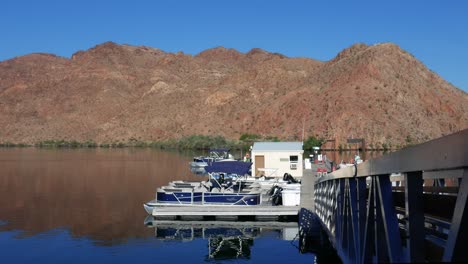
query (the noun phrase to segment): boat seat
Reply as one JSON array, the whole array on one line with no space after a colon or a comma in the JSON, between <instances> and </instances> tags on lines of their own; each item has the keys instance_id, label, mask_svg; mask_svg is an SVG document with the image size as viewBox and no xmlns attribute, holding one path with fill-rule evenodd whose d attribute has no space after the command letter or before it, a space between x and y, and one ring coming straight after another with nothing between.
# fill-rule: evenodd
<instances>
[{"instance_id":1,"label":"boat seat","mask_svg":"<svg viewBox=\"0 0 468 264\"><path fill-rule=\"evenodd\" d=\"M192 192L193 188L163 188L163 191L170 192Z\"/></svg>"},{"instance_id":2,"label":"boat seat","mask_svg":"<svg viewBox=\"0 0 468 264\"><path fill-rule=\"evenodd\" d=\"M239 193L244 194L255 194L259 192L259 190L255 189L251 189L253 190L247 190L239 192Z\"/></svg>"},{"instance_id":3,"label":"boat seat","mask_svg":"<svg viewBox=\"0 0 468 264\"><path fill-rule=\"evenodd\" d=\"M192 190L195 192L207 192L209 189L203 186L199 186L197 187L196 187Z\"/></svg>"},{"instance_id":4,"label":"boat seat","mask_svg":"<svg viewBox=\"0 0 468 264\"><path fill-rule=\"evenodd\" d=\"M234 190L231 188L224 189L224 187L222 191L224 193L234 193Z\"/></svg>"},{"instance_id":5,"label":"boat seat","mask_svg":"<svg viewBox=\"0 0 468 264\"><path fill-rule=\"evenodd\" d=\"M182 192L182 189L170 188L164 188L163 191L170 192Z\"/></svg>"},{"instance_id":6,"label":"boat seat","mask_svg":"<svg viewBox=\"0 0 468 264\"><path fill-rule=\"evenodd\" d=\"M194 186L191 184L182 184L176 183L174 186L177 188L190 188Z\"/></svg>"}]
</instances>

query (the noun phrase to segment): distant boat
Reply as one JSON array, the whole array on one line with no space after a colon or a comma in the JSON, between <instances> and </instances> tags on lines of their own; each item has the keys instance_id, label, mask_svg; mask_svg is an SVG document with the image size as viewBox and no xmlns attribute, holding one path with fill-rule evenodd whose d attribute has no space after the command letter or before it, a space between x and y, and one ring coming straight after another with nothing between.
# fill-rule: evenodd
<instances>
[{"instance_id":1,"label":"distant boat","mask_svg":"<svg viewBox=\"0 0 468 264\"><path fill-rule=\"evenodd\" d=\"M207 156L200 156L194 157L192 162L190 162L190 166L193 167L205 167L215 162L234 161L235 161L234 157L229 153L230 149L224 148L218 148L216 149L210 149L209 151L209 155Z\"/></svg>"}]
</instances>

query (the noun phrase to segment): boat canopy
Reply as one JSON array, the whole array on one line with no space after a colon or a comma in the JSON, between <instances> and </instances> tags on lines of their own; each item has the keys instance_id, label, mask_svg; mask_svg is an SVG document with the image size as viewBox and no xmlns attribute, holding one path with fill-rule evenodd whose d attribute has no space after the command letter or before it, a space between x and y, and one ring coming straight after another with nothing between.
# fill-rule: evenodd
<instances>
[{"instance_id":1,"label":"boat canopy","mask_svg":"<svg viewBox=\"0 0 468 264\"><path fill-rule=\"evenodd\" d=\"M205 167L205 171L208 173L219 173L236 174L240 176L242 176L246 174L248 174L252 164L251 162L233 161L230 161L226 162L215 162Z\"/></svg>"}]
</instances>

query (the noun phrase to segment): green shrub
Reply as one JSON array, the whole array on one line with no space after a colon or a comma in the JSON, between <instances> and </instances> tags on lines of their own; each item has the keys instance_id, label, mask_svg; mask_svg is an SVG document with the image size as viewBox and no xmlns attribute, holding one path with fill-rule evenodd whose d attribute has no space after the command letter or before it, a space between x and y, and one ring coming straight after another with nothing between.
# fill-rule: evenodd
<instances>
[{"instance_id":1,"label":"green shrub","mask_svg":"<svg viewBox=\"0 0 468 264\"><path fill-rule=\"evenodd\" d=\"M314 136L309 136L305 142L304 141L304 146L303 146L305 150L311 150L313 146L314 147L321 147L325 140L317 138Z\"/></svg>"},{"instance_id":2,"label":"green shrub","mask_svg":"<svg viewBox=\"0 0 468 264\"><path fill-rule=\"evenodd\" d=\"M241 141L258 141L262 138L261 136L257 134L253 134L245 133L246 134L242 134L239 139Z\"/></svg>"}]
</instances>

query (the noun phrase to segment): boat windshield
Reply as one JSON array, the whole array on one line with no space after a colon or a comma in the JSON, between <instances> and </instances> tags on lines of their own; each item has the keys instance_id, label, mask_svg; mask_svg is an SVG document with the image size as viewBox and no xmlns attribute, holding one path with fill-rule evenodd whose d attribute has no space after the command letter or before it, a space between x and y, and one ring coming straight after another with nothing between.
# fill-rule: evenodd
<instances>
[{"instance_id":1,"label":"boat windshield","mask_svg":"<svg viewBox=\"0 0 468 264\"><path fill-rule=\"evenodd\" d=\"M224 148L221 148L217 149L210 149L209 154L210 157L217 158L228 158L230 149Z\"/></svg>"}]
</instances>

